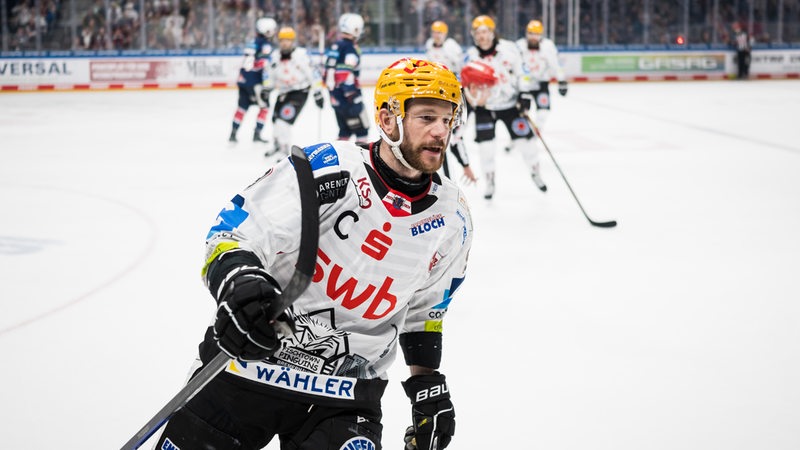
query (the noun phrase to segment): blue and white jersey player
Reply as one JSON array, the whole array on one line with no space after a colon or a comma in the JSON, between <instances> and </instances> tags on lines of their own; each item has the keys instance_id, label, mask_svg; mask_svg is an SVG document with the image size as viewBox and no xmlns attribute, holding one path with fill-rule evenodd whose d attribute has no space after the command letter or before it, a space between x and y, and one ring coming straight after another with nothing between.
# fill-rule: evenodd
<instances>
[{"instance_id":1,"label":"blue and white jersey player","mask_svg":"<svg viewBox=\"0 0 800 450\"><path fill-rule=\"evenodd\" d=\"M339 129L338 140L348 140L354 135L357 142L366 142L369 129L369 115L364 105L360 83L361 50L357 42L364 29L364 21L360 15L352 13L344 13L340 18L338 24L340 39L333 44L326 54L324 81L330 92L331 105L334 110Z\"/></svg>"},{"instance_id":2,"label":"blue and white jersey player","mask_svg":"<svg viewBox=\"0 0 800 450\"><path fill-rule=\"evenodd\" d=\"M230 142L237 143L237 133L246 114L251 106L258 106L258 114L256 120L256 125L253 136L253 141L261 143L266 142L261 135L268 115L269 101L269 90L265 88L265 78L268 74L266 70L269 64L269 58L272 51L271 41L275 35L277 24L274 19L265 17L257 20L256 25L256 36L245 48L242 62L237 80L238 93L237 108L234 114L231 131L229 137Z\"/></svg>"}]
</instances>

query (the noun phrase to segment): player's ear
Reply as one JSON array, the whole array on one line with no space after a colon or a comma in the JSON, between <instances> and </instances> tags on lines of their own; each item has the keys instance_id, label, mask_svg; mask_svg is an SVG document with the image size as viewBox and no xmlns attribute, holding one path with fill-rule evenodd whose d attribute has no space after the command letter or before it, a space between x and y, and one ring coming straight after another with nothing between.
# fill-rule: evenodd
<instances>
[{"instance_id":1,"label":"player's ear","mask_svg":"<svg viewBox=\"0 0 800 450\"><path fill-rule=\"evenodd\" d=\"M391 136L395 129L396 125L395 117L389 110L385 108L381 108L378 113L378 126L382 128L387 135Z\"/></svg>"}]
</instances>

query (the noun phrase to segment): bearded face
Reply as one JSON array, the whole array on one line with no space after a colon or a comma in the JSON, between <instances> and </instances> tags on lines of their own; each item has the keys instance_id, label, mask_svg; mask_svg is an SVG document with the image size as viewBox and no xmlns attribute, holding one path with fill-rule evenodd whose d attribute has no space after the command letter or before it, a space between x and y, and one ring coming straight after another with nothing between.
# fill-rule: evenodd
<instances>
[{"instance_id":1,"label":"bearded face","mask_svg":"<svg viewBox=\"0 0 800 450\"><path fill-rule=\"evenodd\" d=\"M404 134L400 149L403 156L410 166L424 173L432 173L438 170L442 166L448 145L453 117L453 107L451 103L446 101L433 99L416 99L408 101L403 120ZM399 132L395 129L393 139L399 138Z\"/></svg>"}]
</instances>

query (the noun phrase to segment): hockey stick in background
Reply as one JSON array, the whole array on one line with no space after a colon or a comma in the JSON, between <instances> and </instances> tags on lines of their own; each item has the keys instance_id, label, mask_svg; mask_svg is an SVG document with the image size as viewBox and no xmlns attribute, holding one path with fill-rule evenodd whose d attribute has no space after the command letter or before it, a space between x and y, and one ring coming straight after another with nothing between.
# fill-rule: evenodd
<instances>
[{"instance_id":1,"label":"hockey stick in background","mask_svg":"<svg viewBox=\"0 0 800 450\"><path fill-rule=\"evenodd\" d=\"M271 303L267 312L269 317L274 320L304 292L310 283L315 267L319 236L319 205L311 166L303 150L296 146L292 146L292 157L299 185L301 205L301 234L299 252L295 270L289 282L276 301ZM226 353L220 352L206 365L142 428L123 446L122 450L136 450L157 431L178 411L182 408L220 372L227 366L231 359Z\"/></svg>"},{"instance_id":2,"label":"hockey stick in background","mask_svg":"<svg viewBox=\"0 0 800 450\"><path fill-rule=\"evenodd\" d=\"M611 228L616 226L617 222L614 220L602 222L598 222L593 220L589 217L574 191L564 174L553 154L547 145L542 136L539 129L527 113L526 112L523 116L534 131L536 136L537 136L550 157L569 190L586 219L594 226L604 228Z\"/></svg>"},{"instance_id":3,"label":"hockey stick in background","mask_svg":"<svg viewBox=\"0 0 800 450\"><path fill-rule=\"evenodd\" d=\"M325 49L325 32L324 28L320 27L319 31L318 40L318 48L320 61L319 68L319 72L322 86L324 86L325 66L326 62ZM318 129L317 139L318 143L321 139L322 117L322 108L318 108L318 120L317 131Z\"/></svg>"}]
</instances>

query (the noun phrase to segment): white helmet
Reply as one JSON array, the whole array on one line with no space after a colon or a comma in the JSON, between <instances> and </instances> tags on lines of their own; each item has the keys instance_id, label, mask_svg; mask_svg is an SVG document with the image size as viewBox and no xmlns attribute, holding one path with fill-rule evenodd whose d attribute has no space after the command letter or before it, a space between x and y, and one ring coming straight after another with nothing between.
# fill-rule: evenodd
<instances>
[{"instance_id":1,"label":"white helmet","mask_svg":"<svg viewBox=\"0 0 800 450\"><path fill-rule=\"evenodd\" d=\"M258 33L270 38L274 36L277 28L277 24L274 19L265 17L257 20L256 25L256 29Z\"/></svg>"},{"instance_id":2,"label":"white helmet","mask_svg":"<svg viewBox=\"0 0 800 450\"><path fill-rule=\"evenodd\" d=\"M362 34L364 27L364 20L360 15L353 13L344 13L340 18L338 24L338 28L341 33L345 33L353 36L357 39Z\"/></svg>"}]
</instances>

